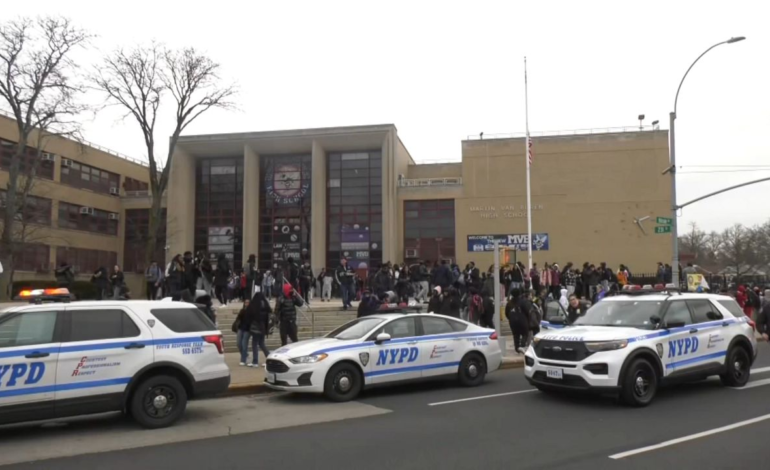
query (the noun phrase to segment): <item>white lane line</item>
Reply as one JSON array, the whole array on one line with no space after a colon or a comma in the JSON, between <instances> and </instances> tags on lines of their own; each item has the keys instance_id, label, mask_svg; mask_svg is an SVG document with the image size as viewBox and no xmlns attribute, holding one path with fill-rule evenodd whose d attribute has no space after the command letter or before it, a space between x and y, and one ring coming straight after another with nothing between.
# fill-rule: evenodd
<instances>
[{"instance_id":1,"label":"white lane line","mask_svg":"<svg viewBox=\"0 0 770 470\"><path fill-rule=\"evenodd\" d=\"M751 373L754 374L758 374L770 371L770 367L762 367L764 368L759 368L751 369Z\"/></svg>"},{"instance_id":2,"label":"white lane line","mask_svg":"<svg viewBox=\"0 0 770 470\"><path fill-rule=\"evenodd\" d=\"M477 400L507 396L520 394L532 392L537 391L537 389L529 389L527 390L517 391L491 395L475 397L461 399L441 402L431 403L427 406L438 406L443 405Z\"/></svg>"},{"instance_id":3,"label":"white lane line","mask_svg":"<svg viewBox=\"0 0 770 470\"><path fill-rule=\"evenodd\" d=\"M733 387L733 389L738 390L742 390L749 389L762 386L770 385L770 379L762 379L764 380L760 380L749 382L746 385L742 387Z\"/></svg>"},{"instance_id":4,"label":"white lane line","mask_svg":"<svg viewBox=\"0 0 770 470\"><path fill-rule=\"evenodd\" d=\"M670 446L720 433L746 426L767 420L770 420L770 414L759 417L703 432L667 441L654 445L641 448L620 453L609 456L609 458L617 460Z\"/></svg>"}]
</instances>

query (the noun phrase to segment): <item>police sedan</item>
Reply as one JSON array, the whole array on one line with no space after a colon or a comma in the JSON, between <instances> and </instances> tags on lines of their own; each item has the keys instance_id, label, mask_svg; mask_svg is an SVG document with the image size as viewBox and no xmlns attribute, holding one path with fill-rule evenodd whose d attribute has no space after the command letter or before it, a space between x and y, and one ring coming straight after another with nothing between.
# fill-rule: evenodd
<instances>
[{"instance_id":1,"label":"police sedan","mask_svg":"<svg viewBox=\"0 0 770 470\"><path fill-rule=\"evenodd\" d=\"M432 314L378 314L357 319L338 328L322 338L295 343L276 350L267 358L265 383L272 389L296 392L322 393L331 400L340 402L354 399L362 389L386 384L443 377L456 377L463 386L478 386L483 382L486 374L500 368L502 356L495 331L454 318Z\"/></svg>"}]
</instances>

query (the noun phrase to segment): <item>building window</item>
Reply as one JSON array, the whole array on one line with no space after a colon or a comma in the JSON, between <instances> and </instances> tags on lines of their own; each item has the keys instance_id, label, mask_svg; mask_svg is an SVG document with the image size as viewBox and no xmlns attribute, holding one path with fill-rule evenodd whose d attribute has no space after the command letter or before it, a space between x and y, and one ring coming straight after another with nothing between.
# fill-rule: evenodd
<instances>
[{"instance_id":1,"label":"building window","mask_svg":"<svg viewBox=\"0 0 770 470\"><path fill-rule=\"evenodd\" d=\"M27 243L22 245L14 255L14 269L21 271L47 272L49 269L49 263L50 251L48 245Z\"/></svg>"},{"instance_id":2,"label":"building window","mask_svg":"<svg viewBox=\"0 0 770 470\"><path fill-rule=\"evenodd\" d=\"M232 267L239 268L243 260L241 235L243 223L243 158L207 158L196 161L196 207L194 247L196 252L200 251L208 253L211 258L215 259L221 254L225 254Z\"/></svg>"},{"instance_id":3,"label":"building window","mask_svg":"<svg viewBox=\"0 0 770 470\"><path fill-rule=\"evenodd\" d=\"M312 193L311 188L312 164L310 155L261 156L260 181L260 245L258 257L260 268L267 269L290 258L298 263L311 257L311 233Z\"/></svg>"},{"instance_id":4,"label":"building window","mask_svg":"<svg viewBox=\"0 0 770 470\"><path fill-rule=\"evenodd\" d=\"M82 189L88 189L100 193L117 195L116 192L119 187L120 176L114 173L103 170L68 159L62 159L61 174L61 183Z\"/></svg>"},{"instance_id":5,"label":"building window","mask_svg":"<svg viewBox=\"0 0 770 470\"><path fill-rule=\"evenodd\" d=\"M20 160L19 175L28 175L37 163L36 173L36 177L44 179L53 180L54 161L48 160L44 160L42 156L38 156L38 150L28 145L25 150L24 154ZM11 165L12 158L15 154L17 146L15 142L0 139L0 168L4 169L8 171Z\"/></svg>"},{"instance_id":6,"label":"building window","mask_svg":"<svg viewBox=\"0 0 770 470\"><path fill-rule=\"evenodd\" d=\"M134 179L129 177L124 178L123 188L126 194L149 193L149 184L146 182Z\"/></svg>"},{"instance_id":7,"label":"building window","mask_svg":"<svg viewBox=\"0 0 770 470\"><path fill-rule=\"evenodd\" d=\"M61 201L59 204L59 219L58 224L59 228L65 228L70 229L110 235L118 235L118 221L114 214L110 212L98 209L90 208L89 213L82 213L83 206L68 203Z\"/></svg>"},{"instance_id":8,"label":"building window","mask_svg":"<svg viewBox=\"0 0 770 470\"><path fill-rule=\"evenodd\" d=\"M26 204L17 211L18 214L17 221L33 224L46 225L51 225L52 207L52 201L49 199L28 195L26 199ZM0 190L0 217L4 216L7 205L6 202L6 190Z\"/></svg>"},{"instance_id":9,"label":"building window","mask_svg":"<svg viewBox=\"0 0 770 470\"><path fill-rule=\"evenodd\" d=\"M356 269L377 268L382 262L382 160L380 151L360 151L345 153L332 153L328 155L327 166L327 212L328 218L327 231L327 265L334 268L343 256L347 257L352 267Z\"/></svg>"},{"instance_id":10,"label":"building window","mask_svg":"<svg viewBox=\"0 0 770 470\"><path fill-rule=\"evenodd\" d=\"M117 262L117 253L115 252L79 248L63 247L61 246L57 248L56 265L58 266L62 263L66 263L71 265L76 273L93 273L100 267L105 267L109 273Z\"/></svg>"},{"instance_id":11,"label":"building window","mask_svg":"<svg viewBox=\"0 0 770 470\"><path fill-rule=\"evenodd\" d=\"M454 200L419 200L419 201L404 201L404 233L405 261L410 262L419 259L435 262L442 260L455 260L455 221Z\"/></svg>"},{"instance_id":12,"label":"building window","mask_svg":"<svg viewBox=\"0 0 770 470\"><path fill-rule=\"evenodd\" d=\"M149 234L149 209L130 209L125 211L125 244L123 266L124 272L133 272L142 273L146 270L145 259L146 247ZM162 213L159 230L157 236L156 249L154 259L160 266L164 264L165 256L166 234L166 209L162 209Z\"/></svg>"}]
</instances>

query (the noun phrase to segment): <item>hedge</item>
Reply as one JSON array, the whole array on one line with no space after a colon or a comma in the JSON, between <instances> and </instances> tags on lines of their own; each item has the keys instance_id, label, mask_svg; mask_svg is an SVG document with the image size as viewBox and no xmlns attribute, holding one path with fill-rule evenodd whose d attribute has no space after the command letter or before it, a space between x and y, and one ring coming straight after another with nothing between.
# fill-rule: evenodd
<instances>
[{"instance_id":1,"label":"hedge","mask_svg":"<svg viewBox=\"0 0 770 470\"><path fill-rule=\"evenodd\" d=\"M75 295L76 300L93 300L97 298L97 291L95 286L89 281L73 281L70 287L70 292ZM51 280L29 280L25 281L15 281L13 284L12 291L14 298L22 289L39 289L56 287L56 282Z\"/></svg>"}]
</instances>

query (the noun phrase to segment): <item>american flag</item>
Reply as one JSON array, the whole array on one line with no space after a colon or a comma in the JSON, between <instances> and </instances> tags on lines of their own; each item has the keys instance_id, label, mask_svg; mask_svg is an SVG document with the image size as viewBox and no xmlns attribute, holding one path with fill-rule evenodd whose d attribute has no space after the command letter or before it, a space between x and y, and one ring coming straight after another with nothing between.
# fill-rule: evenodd
<instances>
[{"instance_id":1,"label":"american flag","mask_svg":"<svg viewBox=\"0 0 770 470\"><path fill-rule=\"evenodd\" d=\"M533 156L534 158L532 147L533 145L531 137L527 136L527 141L528 141L527 145L528 149L528 156L529 164L532 165L533 161Z\"/></svg>"}]
</instances>

